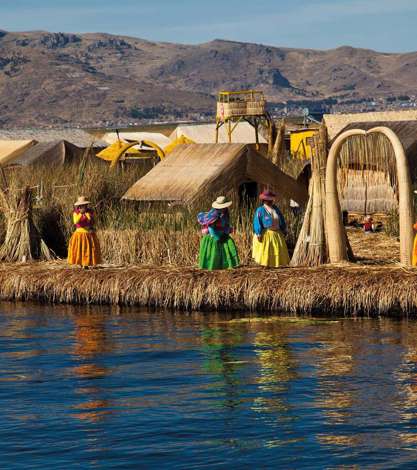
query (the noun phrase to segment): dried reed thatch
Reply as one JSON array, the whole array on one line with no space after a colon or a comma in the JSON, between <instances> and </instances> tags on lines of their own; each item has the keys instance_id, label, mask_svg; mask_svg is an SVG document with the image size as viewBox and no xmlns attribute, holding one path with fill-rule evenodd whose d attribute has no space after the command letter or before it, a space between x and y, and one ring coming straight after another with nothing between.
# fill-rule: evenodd
<instances>
[{"instance_id":1,"label":"dried reed thatch","mask_svg":"<svg viewBox=\"0 0 417 470\"><path fill-rule=\"evenodd\" d=\"M240 268L232 271L207 272L188 267L122 266L86 271L68 267L62 263L51 262L26 265L12 265L4 264L0 266L0 300L27 300L77 304L104 304L137 305L158 308L168 308L184 310L215 310L273 312L286 311L286 312L342 315L373 314L392 316L417 312L416 271L396 267L364 266L325 266L314 268L286 268L267 270L257 267Z\"/></svg>"},{"instance_id":2,"label":"dried reed thatch","mask_svg":"<svg viewBox=\"0 0 417 470\"><path fill-rule=\"evenodd\" d=\"M385 111L345 114L326 114L322 117L328 131L329 139L332 140L344 129L353 123L364 122L369 123L373 128L382 122L389 127L390 123L410 122L417 121L417 110L403 110L401 111Z\"/></svg>"},{"instance_id":3,"label":"dried reed thatch","mask_svg":"<svg viewBox=\"0 0 417 470\"><path fill-rule=\"evenodd\" d=\"M29 261L37 259L46 260L51 260L53 256L45 243L42 239L33 221L32 214L32 207L33 201L32 192L28 186L22 190L16 189L0 190L0 209L3 213L6 219L7 226L5 240L0 249L0 260L5 261Z\"/></svg>"},{"instance_id":4,"label":"dried reed thatch","mask_svg":"<svg viewBox=\"0 0 417 470\"><path fill-rule=\"evenodd\" d=\"M276 190L282 198L291 198L303 205L307 200L307 190L303 185L284 173L275 165L255 150L254 145L234 144L191 144L177 146L170 155L134 184L124 195L122 199L150 202L163 201L189 205L209 195L216 193L223 193L237 190L242 183L249 181L257 182L262 187L270 187Z\"/></svg>"},{"instance_id":5,"label":"dried reed thatch","mask_svg":"<svg viewBox=\"0 0 417 470\"><path fill-rule=\"evenodd\" d=\"M92 134L81 129L71 128L44 129L40 128L18 128L6 129L2 128L0 131L0 140L32 140L38 142L67 141L81 149L87 148L91 146L99 148L103 148L107 146L106 142L98 139L92 135Z\"/></svg>"},{"instance_id":6,"label":"dried reed thatch","mask_svg":"<svg viewBox=\"0 0 417 470\"><path fill-rule=\"evenodd\" d=\"M342 146L338 163L338 183L342 209L355 212L362 212L366 214L378 212L388 212L398 207L398 185L395 155L391 143L385 135L378 133L365 136L351 136ZM378 122L358 122L352 123L343 128L343 132L353 129L359 129L368 130L374 127L387 127L395 132L402 144L409 164L411 176L413 180L417 177L417 121L410 121L388 122L376 121Z\"/></svg>"},{"instance_id":7,"label":"dried reed thatch","mask_svg":"<svg viewBox=\"0 0 417 470\"><path fill-rule=\"evenodd\" d=\"M382 266L399 264L400 260L400 245L398 236L389 236L386 232L369 233L365 233L362 229L358 229L353 227L347 227L347 233L351 247L355 255L357 264L378 265ZM396 216L398 221L398 213Z\"/></svg>"},{"instance_id":8,"label":"dried reed thatch","mask_svg":"<svg viewBox=\"0 0 417 470\"><path fill-rule=\"evenodd\" d=\"M326 211L325 208L325 169L327 157L327 136L325 127L321 125L319 135L314 137L314 149L312 157L312 176L310 186L310 198L306 210L304 220L291 262L291 266L317 266L328 262L328 255L326 242L325 223L324 219Z\"/></svg>"},{"instance_id":9,"label":"dried reed thatch","mask_svg":"<svg viewBox=\"0 0 417 470\"><path fill-rule=\"evenodd\" d=\"M31 139L26 139L14 140L9 139L5 140L0 140L0 162L2 166L7 164L20 156L22 153L36 145L36 141Z\"/></svg>"},{"instance_id":10,"label":"dried reed thatch","mask_svg":"<svg viewBox=\"0 0 417 470\"><path fill-rule=\"evenodd\" d=\"M411 182L409 166L403 143L399 134L390 127L384 126L378 126L367 130L365 125L358 125L358 128L349 129L339 134L332 144L329 153L326 169L326 228L328 235L329 257L332 262L337 262L348 259L344 237L345 232L341 218L341 209L338 194L338 181L337 176L339 162L344 160L340 156L341 149L347 146L345 159L347 159L346 165L356 165L360 170L371 167L379 172L381 166L394 181L393 186L398 189L399 209L399 219L401 246L401 264L406 265L411 265L411 258L413 243L413 202L411 192ZM349 148L351 141L356 142L363 146L363 150L355 156ZM417 128L417 121L410 124L398 123L407 131L409 127ZM372 175L372 171L367 173Z\"/></svg>"},{"instance_id":11,"label":"dried reed thatch","mask_svg":"<svg viewBox=\"0 0 417 470\"><path fill-rule=\"evenodd\" d=\"M36 164L50 165L55 167L71 161L81 159L83 150L70 143L62 140L61 141L43 142L38 143L14 158L8 160L7 165L22 165L24 166Z\"/></svg>"},{"instance_id":12,"label":"dried reed thatch","mask_svg":"<svg viewBox=\"0 0 417 470\"><path fill-rule=\"evenodd\" d=\"M269 122L269 124L265 129L265 133L267 137L268 144L267 145L267 155L270 160L272 156L272 152L277 135L277 127L275 121L271 119Z\"/></svg>"},{"instance_id":13,"label":"dried reed thatch","mask_svg":"<svg viewBox=\"0 0 417 470\"><path fill-rule=\"evenodd\" d=\"M338 179L339 193L343 201L342 206L348 210L360 212L361 207L365 214L387 210L391 210L397 206L398 196L398 186L395 155L392 146L387 137L381 134L372 134L365 136L352 136L342 146L338 162Z\"/></svg>"},{"instance_id":14,"label":"dried reed thatch","mask_svg":"<svg viewBox=\"0 0 417 470\"><path fill-rule=\"evenodd\" d=\"M272 148L270 154L271 161L276 165L280 165L279 164L281 160L284 147L285 133L285 119L282 119L278 127Z\"/></svg>"}]
</instances>

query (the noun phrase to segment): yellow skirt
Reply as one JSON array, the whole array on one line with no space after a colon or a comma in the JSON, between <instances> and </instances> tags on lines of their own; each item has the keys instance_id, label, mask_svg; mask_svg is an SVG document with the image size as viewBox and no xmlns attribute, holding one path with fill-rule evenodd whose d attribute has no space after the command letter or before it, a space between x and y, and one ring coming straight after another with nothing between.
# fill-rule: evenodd
<instances>
[{"instance_id":1,"label":"yellow skirt","mask_svg":"<svg viewBox=\"0 0 417 470\"><path fill-rule=\"evenodd\" d=\"M412 264L413 266L417 266L417 234L414 239L413 251L412 258Z\"/></svg>"},{"instance_id":2,"label":"yellow skirt","mask_svg":"<svg viewBox=\"0 0 417 470\"><path fill-rule=\"evenodd\" d=\"M259 242L255 234L253 238L252 256L256 263L268 267L276 267L288 265L290 261L287 246L283 234L279 231L266 230L263 234L262 242Z\"/></svg>"},{"instance_id":3,"label":"yellow skirt","mask_svg":"<svg viewBox=\"0 0 417 470\"><path fill-rule=\"evenodd\" d=\"M101 262L101 253L98 238L94 232L76 232L73 233L69 242L68 255L68 263L72 265L89 266L94 266Z\"/></svg>"}]
</instances>

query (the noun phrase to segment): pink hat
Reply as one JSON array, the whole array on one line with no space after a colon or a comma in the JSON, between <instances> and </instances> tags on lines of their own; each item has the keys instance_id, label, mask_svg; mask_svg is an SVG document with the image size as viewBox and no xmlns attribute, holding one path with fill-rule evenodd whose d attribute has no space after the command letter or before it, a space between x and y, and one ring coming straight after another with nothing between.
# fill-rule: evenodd
<instances>
[{"instance_id":1,"label":"pink hat","mask_svg":"<svg viewBox=\"0 0 417 470\"><path fill-rule=\"evenodd\" d=\"M263 200L272 201L276 198L276 194L269 190L264 190L259 196L260 199Z\"/></svg>"}]
</instances>

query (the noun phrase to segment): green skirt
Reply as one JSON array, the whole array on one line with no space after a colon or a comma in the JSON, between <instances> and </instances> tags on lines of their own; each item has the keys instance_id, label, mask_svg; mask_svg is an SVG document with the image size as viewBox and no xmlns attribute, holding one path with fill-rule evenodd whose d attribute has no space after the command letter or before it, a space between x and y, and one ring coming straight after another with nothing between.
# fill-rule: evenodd
<instances>
[{"instance_id":1,"label":"green skirt","mask_svg":"<svg viewBox=\"0 0 417 470\"><path fill-rule=\"evenodd\" d=\"M229 237L224 241L217 241L209 235L205 235L201 240L200 244L199 261L199 267L202 269L214 270L219 269L228 269L233 268L239 265L239 259L235 243L231 237Z\"/></svg>"}]
</instances>

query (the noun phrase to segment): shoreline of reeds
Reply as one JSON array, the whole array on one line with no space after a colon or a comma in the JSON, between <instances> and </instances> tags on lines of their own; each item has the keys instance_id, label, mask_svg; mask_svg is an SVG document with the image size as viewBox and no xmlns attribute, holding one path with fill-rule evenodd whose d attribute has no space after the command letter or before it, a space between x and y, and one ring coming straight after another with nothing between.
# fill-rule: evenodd
<instances>
[{"instance_id":1,"label":"shoreline of reeds","mask_svg":"<svg viewBox=\"0 0 417 470\"><path fill-rule=\"evenodd\" d=\"M107 266L86 270L69 266L63 261L0 265L0 300L74 304L121 305L185 311L224 311L268 313L280 312L335 316L376 315L398 317L417 314L417 270L403 268L397 265L385 266L364 266L351 264L340 266L327 265L316 268L292 268L266 269L259 267L242 267L234 270L209 272L188 266L179 267L132 265Z\"/></svg>"},{"instance_id":2,"label":"shoreline of reeds","mask_svg":"<svg viewBox=\"0 0 417 470\"><path fill-rule=\"evenodd\" d=\"M350 231L349 236L354 253L362 260L380 265L323 266L316 268L296 268L266 269L252 265L251 254L253 213L258 202L245 197L236 199L231 211L231 218L242 267L232 271L208 272L196 269L200 232L196 219L197 212L212 207L210 198L193 207L166 207L129 203L119 200L129 186L148 170L139 164L110 170L108 164L86 154L81 162L73 162L50 171L43 166L9 169L6 173L8 188L42 188L34 191L34 220L43 239L58 257L66 258L67 244L73 230L71 215L74 202L81 193L93 201L98 235L106 266L88 270L69 267L64 261L0 264L0 300L79 304L99 304L130 305L187 311L196 310L251 311L259 313L288 312L321 315L396 315L417 313L416 271L403 269L395 265L399 250L395 226L391 231L393 236L383 233L366 236L359 230ZM286 239L291 254L298 237L303 220L303 214L295 215L286 207L281 207L287 220L288 232ZM4 238L4 217L0 215L0 243Z\"/></svg>"}]
</instances>

